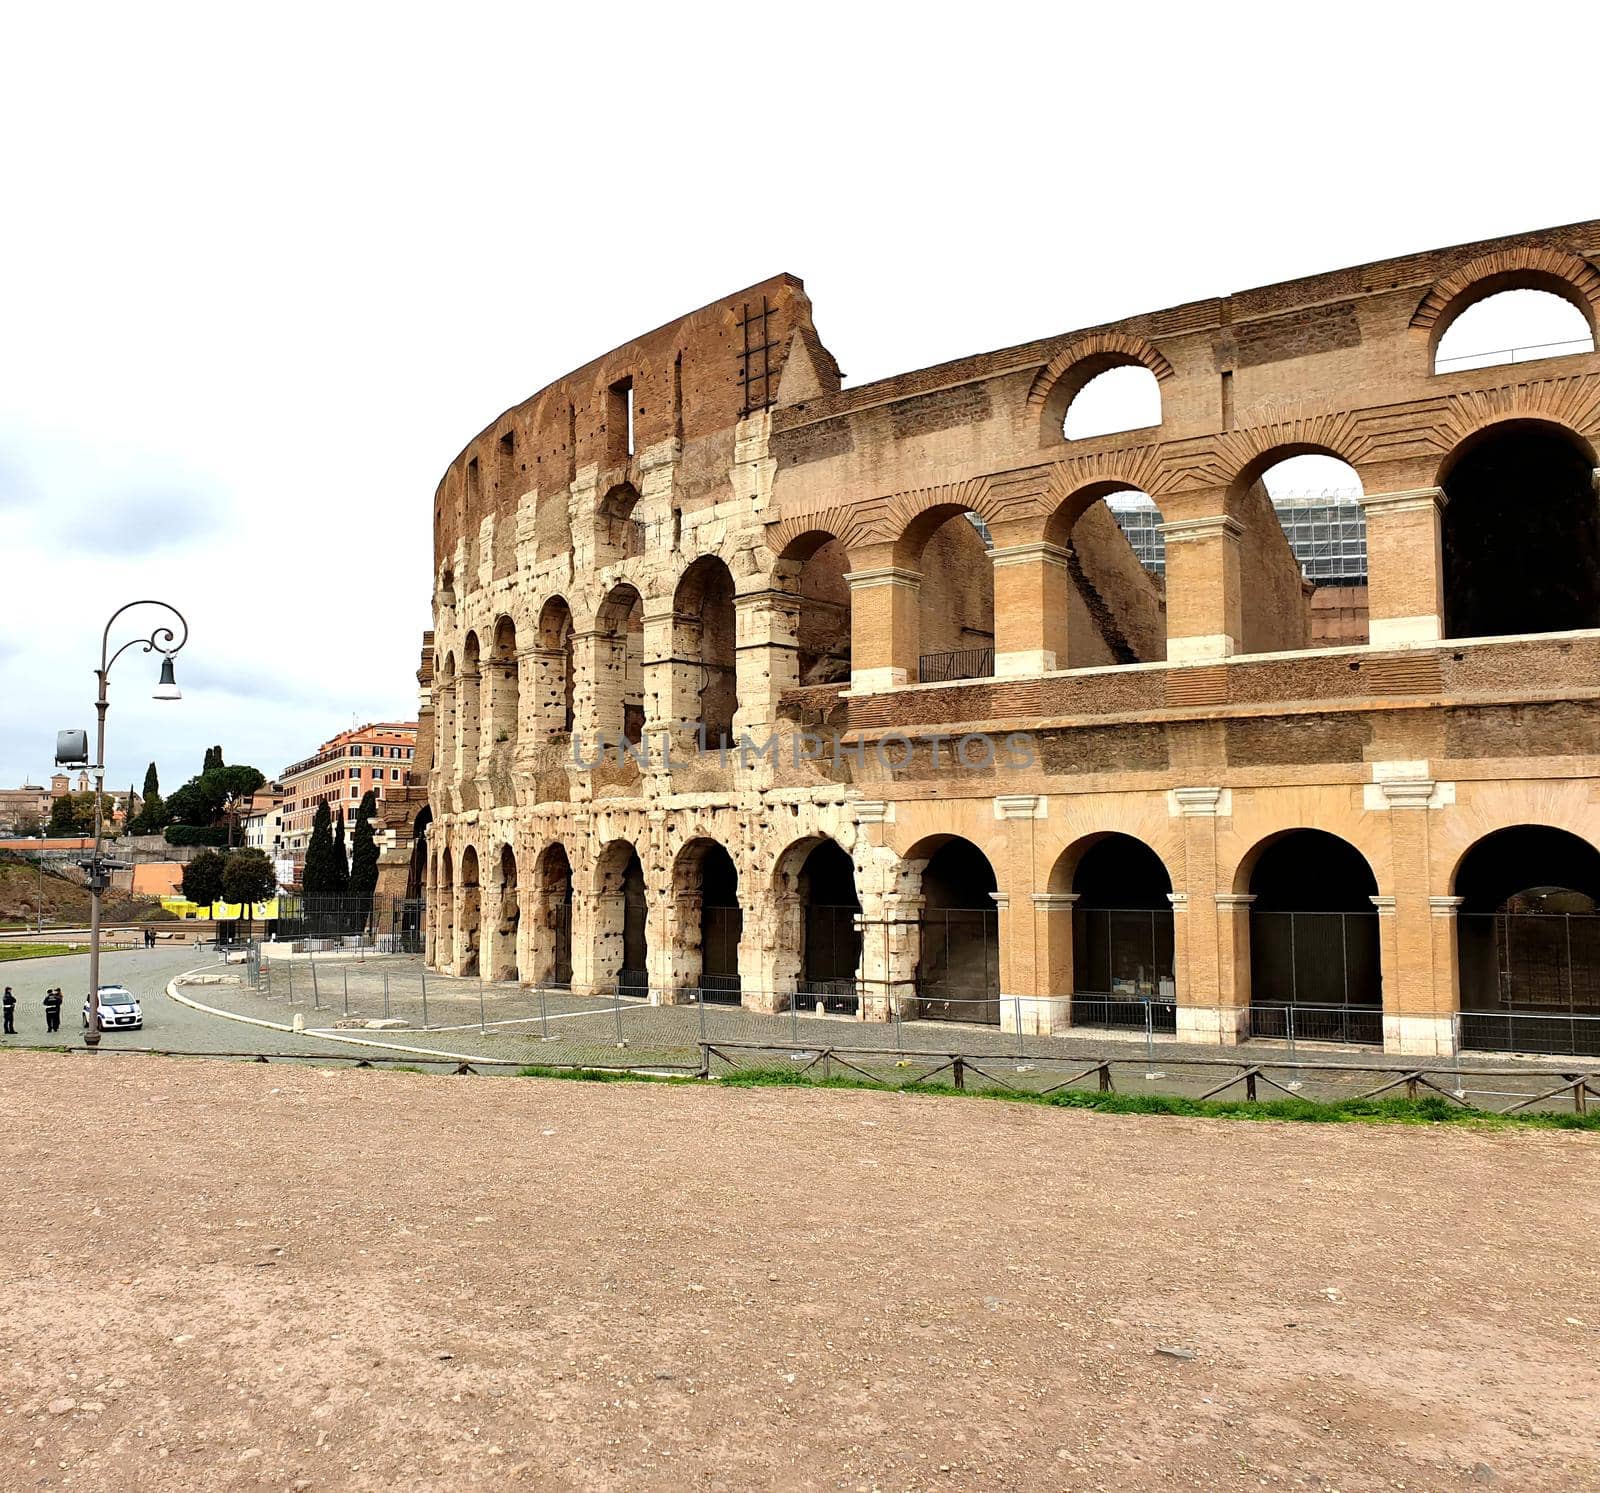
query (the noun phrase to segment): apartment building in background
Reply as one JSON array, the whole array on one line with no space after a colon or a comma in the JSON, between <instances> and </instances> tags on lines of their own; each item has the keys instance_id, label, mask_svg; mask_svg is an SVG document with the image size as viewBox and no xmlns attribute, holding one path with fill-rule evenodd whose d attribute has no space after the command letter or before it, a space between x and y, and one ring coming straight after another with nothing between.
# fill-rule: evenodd
<instances>
[{"instance_id":1,"label":"apartment building in background","mask_svg":"<svg viewBox=\"0 0 1600 1493\"><path fill-rule=\"evenodd\" d=\"M353 818L363 796L370 790L376 794L380 807L387 797L400 789L415 753L417 722L376 722L347 730L324 742L314 754L287 767L281 775L283 792L279 855L292 858L297 868L302 864L317 807L326 802L335 818L342 808L347 822Z\"/></svg>"}]
</instances>

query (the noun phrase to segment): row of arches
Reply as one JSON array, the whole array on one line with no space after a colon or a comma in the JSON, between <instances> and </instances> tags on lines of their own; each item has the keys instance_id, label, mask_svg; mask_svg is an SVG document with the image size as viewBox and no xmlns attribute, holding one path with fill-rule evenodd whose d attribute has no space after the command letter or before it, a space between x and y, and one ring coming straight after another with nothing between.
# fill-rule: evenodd
<instances>
[{"instance_id":1,"label":"row of arches","mask_svg":"<svg viewBox=\"0 0 1600 1493\"><path fill-rule=\"evenodd\" d=\"M1001 888L983 848L959 835L936 835L905 853L900 918L864 917L854 861L833 839L813 835L790 845L759 885L744 887L728 849L711 837L694 837L677 852L665 887L650 888L637 846L623 838L605 843L587 877L588 984L592 989L670 1001L696 991L708 1001L740 1002L751 961L745 938L752 907L766 918L776 958L768 965L778 993L831 1010L860 1012L868 962L890 990L895 980L889 942L915 926L902 1012L921 1019L997 1023L1004 1013L1000 953ZM1572 1048L1538 1026L1552 1018L1600 1016L1600 851L1564 829L1528 824L1495 831L1468 848L1453 877L1455 909L1460 1001L1466 1045ZM1240 923L1241 978L1246 970L1254 1035L1315 1037L1378 1044L1384 1008L1380 894L1372 868L1356 845L1321 829L1300 828L1269 836L1242 858L1225 904ZM1180 1004L1173 880L1157 851L1127 833L1091 834L1060 855L1037 902L1049 926L1046 969L1038 995L1070 999L1070 1021L1081 1026L1173 1025ZM555 841L539 851L526 889L510 844L493 851L490 889L477 847L440 851L435 859L434 938L454 955L456 973L563 987L573 982L576 874L565 844ZM517 938L522 917L536 919L531 939Z\"/></svg>"},{"instance_id":2,"label":"row of arches","mask_svg":"<svg viewBox=\"0 0 1600 1493\"><path fill-rule=\"evenodd\" d=\"M1436 323L1429 347L1430 372L1438 374L1595 352L1593 309L1574 287L1529 271L1525 283L1507 288L1487 281L1467 293ZM1060 432L1069 443L1162 425L1161 382L1171 373L1140 347L1100 351L1083 358L1065 372L1057 402L1063 405Z\"/></svg>"}]
</instances>

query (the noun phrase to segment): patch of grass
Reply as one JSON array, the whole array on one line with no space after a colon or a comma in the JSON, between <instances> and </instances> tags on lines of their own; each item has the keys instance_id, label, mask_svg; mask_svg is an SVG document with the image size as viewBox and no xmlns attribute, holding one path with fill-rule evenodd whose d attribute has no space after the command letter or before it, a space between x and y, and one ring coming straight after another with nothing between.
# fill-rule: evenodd
<instances>
[{"instance_id":1,"label":"patch of grass","mask_svg":"<svg viewBox=\"0 0 1600 1493\"><path fill-rule=\"evenodd\" d=\"M1443 1097L1351 1099L1325 1102L1291 1098L1272 1100L1218 1099L1204 1100L1174 1095L1150 1095L1071 1089L1045 1095L1016 1090L977 1087L958 1090L948 1082L875 1083L856 1077L813 1078L793 1069L746 1068L722 1076L717 1082L734 1087L802 1087L912 1093L1005 1101L1116 1114L1162 1115L1251 1121L1439 1125L1486 1130L1515 1129L1551 1129L1600 1131L1600 1113L1543 1112L1502 1115L1460 1106Z\"/></svg>"},{"instance_id":2,"label":"patch of grass","mask_svg":"<svg viewBox=\"0 0 1600 1493\"><path fill-rule=\"evenodd\" d=\"M19 943L0 943L0 962L34 958L57 957L85 952L86 946L54 943Z\"/></svg>"},{"instance_id":3,"label":"patch of grass","mask_svg":"<svg viewBox=\"0 0 1600 1493\"><path fill-rule=\"evenodd\" d=\"M660 1083L678 1083L699 1081L688 1075L679 1076L647 1073L624 1069L596 1068L570 1068L539 1065L530 1065L517 1069L515 1077L551 1078L600 1083L623 1082Z\"/></svg>"}]
</instances>

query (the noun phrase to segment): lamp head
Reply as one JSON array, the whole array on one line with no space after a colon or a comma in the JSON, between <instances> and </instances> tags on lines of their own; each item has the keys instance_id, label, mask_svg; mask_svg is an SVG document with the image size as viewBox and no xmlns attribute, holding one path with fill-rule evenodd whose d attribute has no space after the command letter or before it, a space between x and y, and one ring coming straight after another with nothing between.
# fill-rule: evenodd
<instances>
[{"instance_id":1,"label":"lamp head","mask_svg":"<svg viewBox=\"0 0 1600 1493\"><path fill-rule=\"evenodd\" d=\"M159 680L152 697L157 700L178 700L182 698L181 691L176 683L173 660L169 655L163 659Z\"/></svg>"}]
</instances>

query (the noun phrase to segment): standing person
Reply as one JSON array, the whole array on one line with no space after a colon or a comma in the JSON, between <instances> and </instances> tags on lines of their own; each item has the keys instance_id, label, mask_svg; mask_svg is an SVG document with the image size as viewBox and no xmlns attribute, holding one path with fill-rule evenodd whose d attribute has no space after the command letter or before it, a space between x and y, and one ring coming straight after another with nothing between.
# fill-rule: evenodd
<instances>
[{"instance_id":1,"label":"standing person","mask_svg":"<svg viewBox=\"0 0 1600 1493\"><path fill-rule=\"evenodd\" d=\"M60 1028L60 1019L63 997L59 989L53 988L47 991L43 1003L46 1012L47 1032L58 1032Z\"/></svg>"},{"instance_id":2,"label":"standing person","mask_svg":"<svg viewBox=\"0 0 1600 1493\"><path fill-rule=\"evenodd\" d=\"M4 987L3 1003L4 1035L15 1035L14 1015L16 1002L11 986Z\"/></svg>"}]
</instances>

